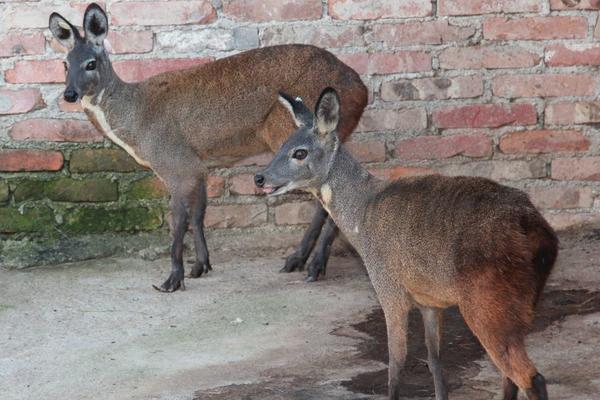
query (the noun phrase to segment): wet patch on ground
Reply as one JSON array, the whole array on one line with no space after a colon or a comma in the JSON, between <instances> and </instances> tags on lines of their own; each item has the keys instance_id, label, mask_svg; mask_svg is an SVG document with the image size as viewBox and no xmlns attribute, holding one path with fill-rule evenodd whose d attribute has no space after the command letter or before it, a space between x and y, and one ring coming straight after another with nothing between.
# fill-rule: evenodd
<instances>
[{"instance_id":1,"label":"wet patch on ground","mask_svg":"<svg viewBox=\"0 0 600 400\"><path fill-rule=\"evenodd\" d=\"M444 317L442 355L444 369L450 390L454 390L462 386L463 380L476 374L479 368L475 362L484 356L484 350L464 322L457 308L453 307L445 311ZM427 353L424 341L423 326L418 310L412 310L409 321L408 353L401 391L406 397L427 398L434 396L433 382L426 363ZM575 290L559 291L560 290L546 292L537 311L533 331L542 331L553 323L558 322L571 315L585 315L600 311L600 291ZM387 363L388 355L385 323L382 310L380 308L373 311L365 321L353 326L356 330L365 333L371 337L359 346L359 358ZM347 381L342 382L342 386L356 393L381 395L387 393L387 369L360 374Z\"/></svg>"}]
</instances>

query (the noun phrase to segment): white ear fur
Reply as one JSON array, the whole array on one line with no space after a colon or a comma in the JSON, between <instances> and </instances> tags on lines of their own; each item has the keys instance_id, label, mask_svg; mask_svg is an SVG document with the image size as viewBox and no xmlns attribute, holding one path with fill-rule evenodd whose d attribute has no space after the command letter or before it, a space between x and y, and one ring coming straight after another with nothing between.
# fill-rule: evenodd
<instances>
[{"instance_id":1,"label":"white ear fur","mask_svg":"<svg viewBox=\"0 0 600 400\"><path fill-rule=\"evenodd\" d=\"M339 117L340 109L339 98L333 89L327 88L322 94L318 102L315 114L316 124L317 130L321 135L325 135L335 131L339 122Z\"/></svg>"},{"instance_id":2,"label":"white ear fur","mask_svg":"<svg viewBox=\"0 0 600 400\"><path fill-rule=\"evenodd\" d=\"M112 53L113 51L112 45L111 45L109 40L107 39L109 38L105 38L103 42L103 45L105 49L108 53Z\"/></svg>"},{"instance_id":3,"label":"white ear fur","mask_svg":"<svg viewBox=\"0 0 600 400\"><path fill-rule=\"evenodd\" d=\"M298 119L294 111L293 106L286 98L280 95L278 95L278 101L288 110L292 117L297 128L305 125L302 121Z\"/></svg>"},{"instance_id":4,"label":"white ear fur","mask_svg":"<svg viewBox=\"0 0 600 400\"><path fill-rule=\"evenodd\" d=\"M55 38L59 41L61 45L70 50L74 47L76 41L79 36L79 34L73 26L68 23L62 16L56 13L52 13L49 20L49 26L50 30Z\"/></svg>"}]
</instances>

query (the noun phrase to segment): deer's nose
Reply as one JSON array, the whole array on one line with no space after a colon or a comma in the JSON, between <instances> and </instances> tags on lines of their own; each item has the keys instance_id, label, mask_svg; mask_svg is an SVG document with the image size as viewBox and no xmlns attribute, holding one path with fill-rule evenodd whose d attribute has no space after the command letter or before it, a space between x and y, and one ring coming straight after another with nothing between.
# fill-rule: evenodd
<instances>
[{"instance_id":1,"label":"deer's nose","mask_svg":"<svg viewBox=\"0 0 600 400\"><path fill-rule=\"evenodd\" d=\"M263 187L264 183L265 183L265 179L263 175L261 174L256 174L254 178L255 185L258 187Z\"/></svg>"},{"instance_id":2,"label":"deer's nose","mask_svg":"<svg viewBox=\"0 0 600 400\"><path fill-rule=\"evenodd\" d=\"M78 96L75 90L66 90L64 93L64 99L68 102L73 103L77 101Z\"/></svg>"}]
</instances>

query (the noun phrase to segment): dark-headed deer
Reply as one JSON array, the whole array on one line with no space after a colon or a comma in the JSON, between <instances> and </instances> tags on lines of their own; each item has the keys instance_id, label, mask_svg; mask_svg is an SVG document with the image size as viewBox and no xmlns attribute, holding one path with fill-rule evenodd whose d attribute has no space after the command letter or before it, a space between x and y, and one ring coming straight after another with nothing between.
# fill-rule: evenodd
<instances>
[{"instance_id":1,"label":"dark-headed deer","mask_svg":"<svg viewBox=\"0 0 600 400\"><path fill-rule=\"evenodd\" d=\"M287 140L271 162L255 179L269 195L279 195L296 188L313 193L328 211L337 225L355 247L362 258L384 311L387 327L389 355L389 399L399 399L399 373L405 361L408 311L414 306L420 309L424 321L429 368L433 376L437 400L448 399L439 358L442 309L457 304L466 322L503 375L504 400L516 400L520 388L532 400L548 399L544 379L527 355L523 340L533 319L534 309L557 257L558 240L552 229L523 192L482 178L430 176L401 179L391 183L377 180L349 155L336 134L342 105L334 89L329 88L322 93L314 114L300 101L282 93L279 98L293 113L299 127Z\"/></svg>"},{"instance_id":2,"label":"dark-headed deer","mask_svg":"<svg viewBox=\"0 0 600 400\"><path fill-rule=\"evenodd\" d=\"M183 239L190 222L192 228L197 260L189 276L198 277L211 269L203 231L203 223L207 200L205 179L210 165L223 165L270 150L276 151L294 126L289 114L276 100L276 92L281 89L296 92L308 101L316 101L323 85L332 85L340 91L345 110L339 132L341 138L347 137L355 127L367 102L367 91L356 72L328 52L313 46L287 45L253 50L190 69L158 75L140 83L124 83L114 71L103 43L109 29L107 16L97 4L90 4L85 13L83 23L84 36L69 22L57 13L50 15L49 24L51 32L69 51L65 65L67 69L65 101L74 102L80 99L84 110L95 126L114 142L123 148L141 164L150 167L165 184L171 195L172 223L171 274L158 290L169 292L184 288ZM288 257L284 270L288 271L303 267L319 237L309 269L309 280L314 280L325 267L329 248L337 229L329 222L321 233L327 214L320 208L297 251Z\"/></svg>"}]
</instances>

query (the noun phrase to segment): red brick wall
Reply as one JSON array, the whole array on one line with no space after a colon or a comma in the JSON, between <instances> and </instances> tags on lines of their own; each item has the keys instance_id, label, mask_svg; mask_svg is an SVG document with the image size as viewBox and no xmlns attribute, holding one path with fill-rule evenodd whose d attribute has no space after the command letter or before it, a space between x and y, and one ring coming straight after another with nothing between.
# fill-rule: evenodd
<instances>
[{"instance_id":1,"label":"red brick wall","mask_svg":"<svg viewBox=\"0 0 600 400\"><path fill-rule=\"evenodd\" d=\"M370 103L350 145L353 152L378 176L390 178L431 172L483 175L526 190L555 226L559 228L600 219L598 195L600 176L599 101L600 27L597 23L600 0L457 0L309 0L117 1L104 1L110 15L112 55L116 70L127 80L139 80L156 73L205 62L254 47L293 42L310 43L330 49L359 72L371 90ZM49 12L58 11L79 25L87 2L0 0L0 234L54 230L70 233L85 233L94 218L123 218L118 210L142 209L129 222L103 223L89 230L120 231L152 230L165 225L165 193L147 171L137 166L128 156L97 133L78 108L61 101L64 77L62 62L65 54L46 29ZM269 158L257 157L230 169L213 170L210 180L210 203L206 226L217 229L246 229L249 233L291 229L310 220L311 205L307 198L295 196L268 201L254 194L251 174ZM29 215L44 225L27 220Z\"/></svg>"}]
</instances>

